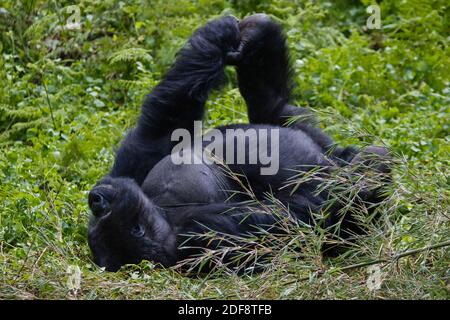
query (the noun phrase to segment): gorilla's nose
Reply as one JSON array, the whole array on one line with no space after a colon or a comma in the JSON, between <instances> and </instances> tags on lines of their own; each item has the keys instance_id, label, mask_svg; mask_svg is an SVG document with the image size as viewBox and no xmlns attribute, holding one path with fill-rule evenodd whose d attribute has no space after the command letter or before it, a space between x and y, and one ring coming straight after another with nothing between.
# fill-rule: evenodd
<instances>
[{"instance_id":1,"label":"gorilla's nose","mask_svg":"<svg viewBox=\"0 0 450 320\"><path fill-rule=\"evenodd\" d=\"M99 217L106 215L110 210L110 206L108 201L105 197L100 190L93 189L89 194L88 199L88 203L91 210L94 216Z\"/></svg>"}]
</instances>

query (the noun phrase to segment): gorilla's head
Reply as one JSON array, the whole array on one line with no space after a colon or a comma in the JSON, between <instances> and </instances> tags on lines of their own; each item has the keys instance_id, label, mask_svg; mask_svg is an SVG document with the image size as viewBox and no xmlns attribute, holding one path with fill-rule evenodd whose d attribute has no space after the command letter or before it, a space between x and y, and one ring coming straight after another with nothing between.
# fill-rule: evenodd
<instances>
[{"instance_id":1,"label":"gorilla's head","mask_svg":"<svg viewBox=\"0 0 450 320\"><path fill-rule=\"evenodd\" d=\"M175 241L173 237L163 211L152 203L141 190L134 180L126 178L111 178L107 177L98 183L89 194L89 206L93 215L89 223L88 242L94 258L95 263L109 271L117 271L122 265L138 263L145 259L167 266L173 264L173 258L170 253Z\"/></svg>"}]
</instances>

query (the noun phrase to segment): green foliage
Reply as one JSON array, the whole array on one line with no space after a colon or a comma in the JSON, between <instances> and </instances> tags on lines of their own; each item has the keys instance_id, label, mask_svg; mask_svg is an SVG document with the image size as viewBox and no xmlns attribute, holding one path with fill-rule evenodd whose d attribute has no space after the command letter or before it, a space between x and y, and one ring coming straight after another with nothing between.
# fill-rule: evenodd
<instances>
[{"instance_id":1,"label":"green foliage","mask_svg":"<svg viewBox=\"0 0 450 320\"><path fill-rule=\"evenodd\" d=\"M0 205L0 298L364 298L449 298L449 247L426 251L401 259L396 266L388 265L383 270L383 283L380 289L371 292L364 283L367 276L365 268L342 271L350 264L388 257L397 252L424 247L449 240L449 148L450 90L449 8L447 0L381 1L382 30L367 30L365 23L367 18L366 7L375 1L213 0L160 0L150 1L82 0L77 2L79 21L71 1L5 0L0 3ZM342 144L386 144L399 159L394 175L394 191L391 206L384 209L385 222L356 249L337 259L323 261L317 251L319 239L312 236L300 259L290 254L282 255L269 272L249 277L224 275L205 280L184 277L172 270L156 270L150 262L128 267L116 274L105 273L92 263L86 241L88 213L86 198L88 190L111 167L115 146L134 123L144 96L159 80L193 30L210 19L228 13L241 17L256 12L266 12L284 25L288 35L297 86L293 94L296 103L316 110L326 131ZM229 69L230 84L208 101L207 126L246 121L245 105L236 87L234 70ZM67 287L68 266L78 265L83 276L79 290Z\"/></svg>"}]
</instances>

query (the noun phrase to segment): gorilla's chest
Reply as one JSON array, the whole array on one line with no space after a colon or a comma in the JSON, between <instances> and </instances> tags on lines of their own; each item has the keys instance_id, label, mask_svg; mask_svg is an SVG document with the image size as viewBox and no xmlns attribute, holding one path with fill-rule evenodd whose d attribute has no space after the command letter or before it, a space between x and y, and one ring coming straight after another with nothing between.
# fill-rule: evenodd
<instances>
[{"instance_id":1,"label":"gorilla's chest","mask_svg":"<svg viewBox=\"0 0 450 320\"><path fill-rule=\"evenodd\" d=\"M247 130L242 132L239 139L234 136L229 137L225 134L219 147L214 149L214 157L206 160L208 152L194 154L194 148L184 148L182 152L175 152L167 156L154 166L147 176L142 186L143 192L159 206L169 206L183 204L201 204L225 202L235 190L239 194L234 196L234 200L245 200L242 190L242 184L249 184L256 197L262 196L264 192L269 190L275 192L303 165L309 168L313 166L326 164L324 157L319 148L308 135L299 130L292 130L288 128L265 126L234 125L220 128L224 133L231 128L244 130L254 128L258 129L254 140ZM270 134L261 135L262 130L273 130L277 130L276 139ZM261 168L275 168L274 173L266 174ZM203 144L202 151L211 150L209 145ZM218 157L217 150L223 150L222 154ZM238 177L243 177L237 182ZM231 174L234 178L230 178Z\"/></svg>"},{"instance_id":2,"label":"gorilla's chest","mask_svg":"<svg viewBox=\"0 0 450 320\"><path fill-rule=\"evenodd\" d=\"M222 202L226 201L230 186L225 176L221 172L217 166L204 164L175 164L170 155L164 158L150 171L142 185L143 192L156 203L161 206L168 206L182 204L200 204Z\"/></svg>"}]
</instances>

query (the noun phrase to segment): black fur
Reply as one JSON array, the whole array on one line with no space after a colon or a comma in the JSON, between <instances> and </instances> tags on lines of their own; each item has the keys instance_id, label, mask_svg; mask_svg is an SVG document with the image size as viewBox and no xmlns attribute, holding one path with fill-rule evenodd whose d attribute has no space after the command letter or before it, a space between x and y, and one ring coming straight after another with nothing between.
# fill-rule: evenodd
<instances>
[{"instance_id":1,"label":"black fur","mask_svg":"<svg viewBox=\"0 0 450 320\"><path fill-rule=\"evenodd\" d=\"M290 117L309 115L309 111L289 104L292 83L286 39L278 25L263 15L254 15L240 22L229 16L213 21L196 31L179 54L175 63L161 82L145 100L137 126L126 136L118 152L111 172L94 187L89 196L89 205L94 215L90 221L88 241L96 263L108 270L116 270L125 264L138 262L145 259L167 266L172 266L184 259L195 256L204 248L218 248L228 244L218 241L210 241L198 235L210 230L236 236L257 236L261 230L279 233L280 216L268 213L265 207L254 202L243 202L251 199L242 192L232 196L232 190L252 189L256 198L264 204L266 192L271 192L289 210L283 214L310 224L313 218L311 213L323 210L331 195L325 190L317 193L318 183L315 179L302 185L300 189L281 188L294 174L294 170L307 171L314 167L321 167L324 173L365 161L362 153L353 147L343 148L334 145L333 141L316 126L310 118L301 117L288 127L284 127ZM231 128L280 129L280 169L278 175L260 175L261 164L229 164L230 171L247 177L239 182L231 178L217 165L198 164L192 165L175 165L169 160L173 144L169 139L174 129L183 128L193 132L193 121L202 119L206 100L210 91L222 83L226 63L237 66L240 91L247 103L250 124L221 127L221 131ZM339 204L327 209L328 218L323 221L325 228L338 222ZM345 217L341 235L354 231L352 217ZM361 195L364 201L380 201L377 194L362 190ZM386 157L385 148L371 149L366 152ZM387 173L389 168L372 166L376 170Z\"/></svg>"}]
</instances>

